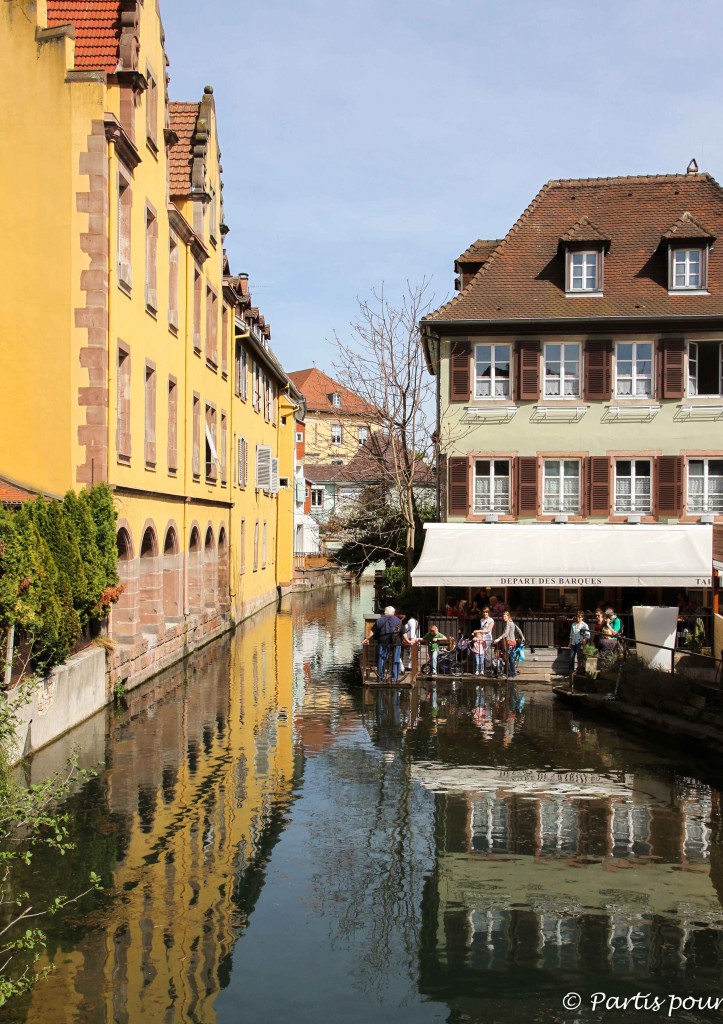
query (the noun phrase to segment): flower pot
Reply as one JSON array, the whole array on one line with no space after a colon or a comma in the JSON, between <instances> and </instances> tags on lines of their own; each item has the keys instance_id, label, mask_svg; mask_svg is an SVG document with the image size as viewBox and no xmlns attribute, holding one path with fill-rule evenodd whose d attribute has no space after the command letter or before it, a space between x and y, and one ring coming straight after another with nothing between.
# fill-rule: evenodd
<instances>
[{"instance_id":1,"label":"flower pot","mask_svg":"<svg viewBox=\"0 0 723 1024\"><path fill-rule=\"evenodd\" d=\"M585 674L592 678L596 678L598 674L598 656L585 656Z\"/></svg>"}]
</instances>

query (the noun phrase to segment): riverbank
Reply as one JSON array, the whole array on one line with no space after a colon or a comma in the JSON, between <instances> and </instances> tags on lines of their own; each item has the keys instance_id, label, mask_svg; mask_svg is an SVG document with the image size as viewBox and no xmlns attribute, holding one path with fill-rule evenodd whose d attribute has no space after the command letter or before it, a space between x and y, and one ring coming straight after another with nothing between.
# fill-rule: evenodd
<instances>
[{"instance_id":1,"label":"riverbank","mask_svg":"<svg viewBox=\"0 0 723 1024\"><path fill-rule=\"evenodd\" d=\"M659 708L652 708L630 700L616 698L610 693L574 691L567 686L553 686L553 692L558 699L574 710L614 721L637 733L666 742L674 741L674 745L693 748L698 755L707 754L716 759L723 759L723 705L710 703L703 693L688 692L682 700L663 700Z\"/></svg>"},{"instance_id":2,"label":"riverbank","mask_svg":"<svg viewBox=\"0 0 723 1024\"><path fill-rule=\"evenodd\" d=\"M31 699L18 713L19 726L9 758L11 765L45 748L111 704L117 695L130 693L225 635L234 632L241 626L275 605L287 595L273 591L248 606L246 614L236 622L229 613L212 610L168 622L154 632L144 633L133 642L113 640L91 646L71 657L39 681ZM333 578L328 573L316 577L313 585L301 588L306 591L340 587L346 582L336 573Z\"/></svg>"}]
</instances>

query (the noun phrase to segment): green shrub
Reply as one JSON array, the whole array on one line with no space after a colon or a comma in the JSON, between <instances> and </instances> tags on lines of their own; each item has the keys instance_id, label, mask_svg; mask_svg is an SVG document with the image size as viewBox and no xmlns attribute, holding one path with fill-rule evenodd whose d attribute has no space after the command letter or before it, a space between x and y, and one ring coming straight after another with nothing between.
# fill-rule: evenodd
<instances>
[{"instance_id":1,"label":"green shrub","mask_svg":"<svg viewBox=\"0 0 723 1024\"><path fill-rule=\"evenodd\" d=\"M85 592L77 608L83 627L91 620L96 620L102 616L102 595L106 585L106 574L102 556L97 543L97 529L89 502L82 495L77 495L72 491L67 491L62 506L62 511L69 528L69 534L73 531L77 539L85 580Z\"/></svg>"}]
</instances>

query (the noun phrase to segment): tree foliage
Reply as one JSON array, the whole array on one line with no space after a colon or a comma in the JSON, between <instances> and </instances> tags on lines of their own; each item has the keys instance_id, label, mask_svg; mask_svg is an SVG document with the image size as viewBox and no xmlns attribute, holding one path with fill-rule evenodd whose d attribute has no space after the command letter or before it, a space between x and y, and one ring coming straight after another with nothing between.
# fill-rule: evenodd
<instances>
[{"instance_id":1,"label":"tree foliage","mask_svg":"<svg viewBox=\"0 0 723 1024\"><path fill-rule=\"evenodd\" d=\"M7 752L16 741L19 709L29 700L36 682L32 677L24 677L14 689L12 698L0 701L0 1007L8 1000L29 990L46 970L37 975L36 965L46 946L45 934L38 924L40 918L56 914L100 886L100 878L90 871L87 887L81 893L70 898L59 894L40 904L17 882L32 864L34 855L40 849L46 849L60 857L71 849L67 814L57 809L60 801L68 794L72 783L86 776L72 758L64 770L37 785L25 786L17 782L8 766Z\"/></svg>"},{"instance_id":2,"label":"tree foliage","mask_svg":"<svg viewBox=\"0 0 723 1024\"><path fill-rule=\"evenodd\" d=\"M79 495L69 491L62 504L39 497L14 513L0 507L0 626L4 631L15 630L16 652L20 644L35 669L44 672L66 659L78 641L82 628L106 615L109 603L119 595L115 533L116 514L110 489L102 485Z\"/></svg>"},{"instance_id":3,"label":"tree foliage","mask_svg":"<svg viewBox=\"0 0 723 1024\"><path fill-rule=\"evenodd\" d=\"M420 507L420 480L429 481L433 451L434 409L432 378L427 375L418 324L433 303L427 280L416 287L408 283L400 302L396 305L388 300L383 286L368 299L359 300L359 314L352 324L349 342L336 337L337 353L335 371L340 381L377 411L375 419L384 437L384 457L379 459L380 478L386 484L384 501L393 511L383 507L379 510L385 517L384 526L393 530L395 553L402 555L408 576L411 571L423 519ZM400 539L397 527L403 523L403 534ZM380 548L392 545L380 544Z\"/></svg>"}]
</instances>

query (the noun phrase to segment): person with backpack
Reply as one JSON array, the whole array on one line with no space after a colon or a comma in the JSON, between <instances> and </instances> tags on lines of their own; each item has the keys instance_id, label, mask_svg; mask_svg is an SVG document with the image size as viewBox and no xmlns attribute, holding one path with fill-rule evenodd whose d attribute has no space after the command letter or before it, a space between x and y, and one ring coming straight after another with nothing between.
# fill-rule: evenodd
<instances>
[{"instance_id":1,"label":"person with backpack","mask_svg":"<svg viewBox=\"0 0 723 1024\"><path fill-rule=\"evenodd\" d=\"M372 627L371 636L377 645L377 675L380 682L384 679L390 652L393 652L392 671L392 682L398 681L399 675L399 664L401 652L401 643L402 623L400 618L396 616L394 606L386 606L383 615L378 618ZM363 641L365 645L369 643L369 637Z\"/></svg>"}]
</instances>

